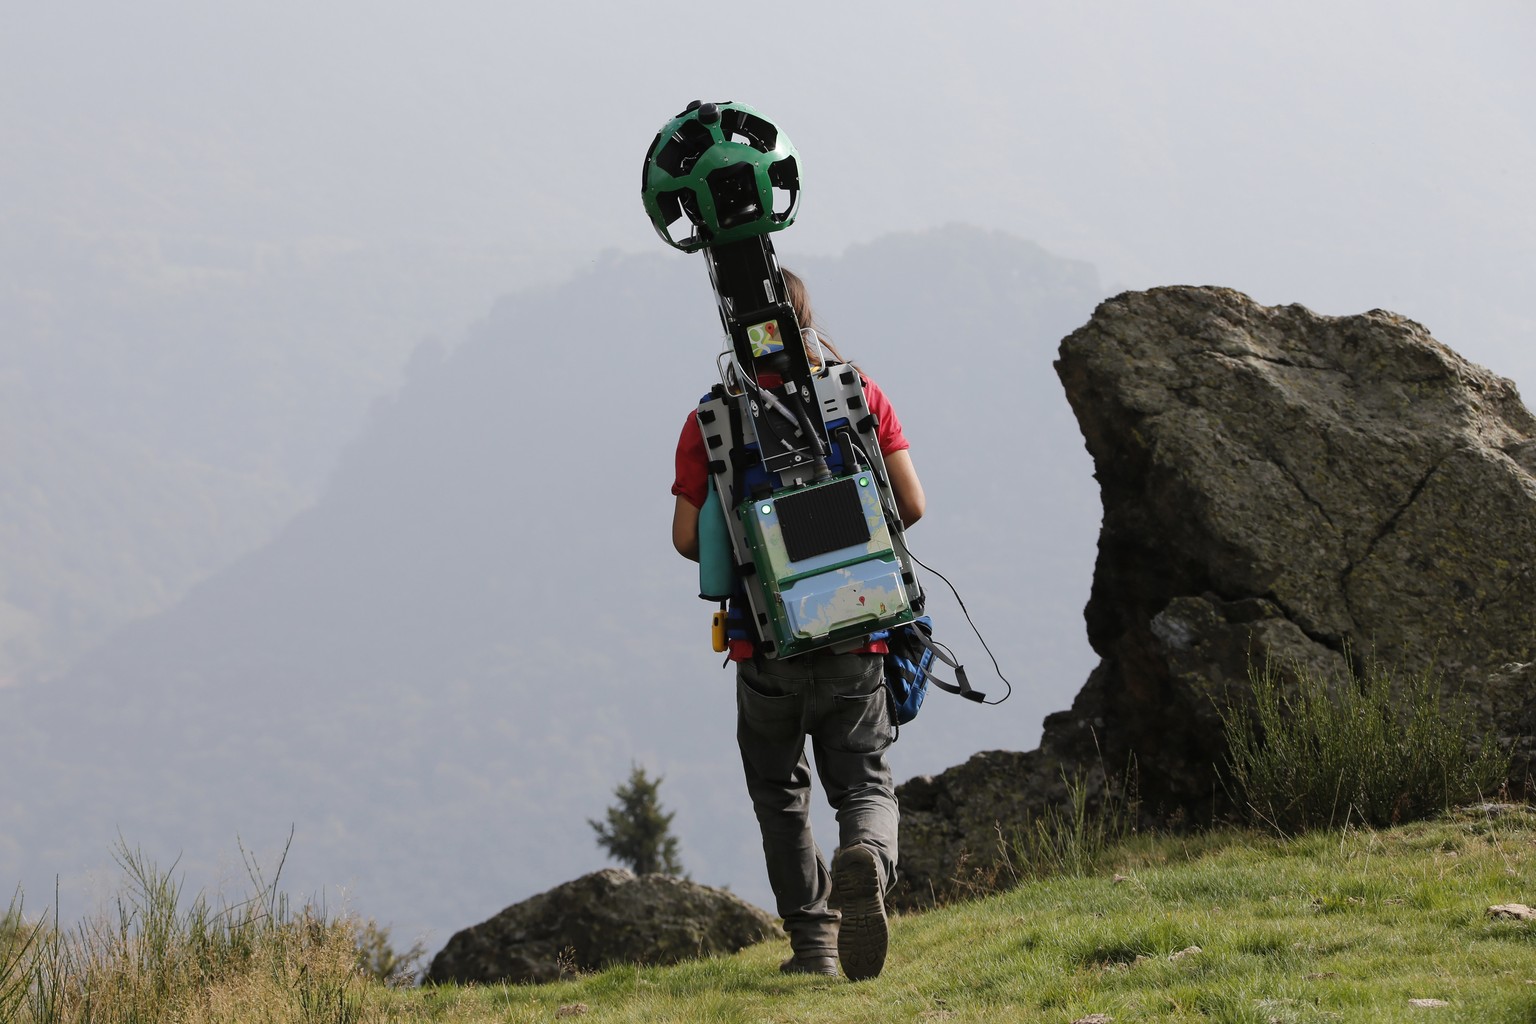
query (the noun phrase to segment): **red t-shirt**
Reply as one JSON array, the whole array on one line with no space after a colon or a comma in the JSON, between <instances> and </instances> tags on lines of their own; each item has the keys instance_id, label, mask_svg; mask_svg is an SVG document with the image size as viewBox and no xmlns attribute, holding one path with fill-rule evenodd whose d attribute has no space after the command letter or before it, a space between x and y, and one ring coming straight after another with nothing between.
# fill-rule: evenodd
<instances>
[{"instance_id":1,"label":"red t-shirt","mask_svg":"<svg viewBox=\"0 0 1536 1024\"><path fill-rule=\"evenodd\" d=\"M709 484L708 459L702 433L694 412L690 412L682 430L677 447L675 477L671 494L682 497L696 508L703 508ZM878 419L877 438L882 457L910 447L894 409L882 390L871 380L861 374L867 408ZM731 639L728 644L730 661L748 660L754 655L752 641ZM884 654L888 649L884 641L874 641L859 648L855 653Z\"/></svg>"}]
</instances>

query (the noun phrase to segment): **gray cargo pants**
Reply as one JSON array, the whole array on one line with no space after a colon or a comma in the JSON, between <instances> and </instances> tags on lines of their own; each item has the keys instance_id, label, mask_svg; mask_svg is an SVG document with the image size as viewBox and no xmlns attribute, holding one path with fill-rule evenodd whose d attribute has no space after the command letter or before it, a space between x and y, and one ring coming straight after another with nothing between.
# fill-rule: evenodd
<instances>
[{"instance_id":1,"label":"gray cargo pants","mask_svg":"<svg viewBox=\"0 0 1536 1024\"><path fill-rule=\"evenodd\" d=\"M743 661L737 666L738 738L748 788L760 825L770 884L796 956L835 956L838 914L826 904L832 888L827 866L812 836L809 818L810 778L804 743L809 736L819 778L839 823L840 845L864 844L876 853L887 889L896 875L898 810L885 753L893 733L879 655L813 652L784 660Z\"/></svg>"}]
</instances>

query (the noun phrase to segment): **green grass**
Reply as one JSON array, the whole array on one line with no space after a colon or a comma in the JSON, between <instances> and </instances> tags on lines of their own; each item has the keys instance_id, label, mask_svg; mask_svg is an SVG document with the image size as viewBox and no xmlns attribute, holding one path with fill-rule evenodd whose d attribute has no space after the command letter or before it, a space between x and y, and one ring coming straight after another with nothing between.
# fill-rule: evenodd
<instances>
[{"instance_id":1,"label":"green grass","mask_svg":"<svg viewBox=\"0 0 1536 1024\"><path fill-rule=\"evenodd\" d=\"M1003 895L893 921L891 954L882 978L867 982L781 977L775 969L788 944L768 944L731 957L656 969L624 967L548 986L398 990L377 1007L381 1021L524 1022L569 1019L634 1022L868 1022L1071 1021L1099 1012L1122 1022L1277 1022L1427 1020L1519 1024L1536 1021L1536 924L1490 920L1486 909L1495 903L1536 902L1536 812L1524 807L1495 817L1474 812L1390 829L1313 833L1294 840L1247 832L1132 841L1103 875L1033 881ZM1435 1010L1415 1009L1408 1000L1425 998L1450 1003Z\"/></svg>"},{"instance_id":2,"label":"green grass","mask_svg":"<svg viewBox=\"0 0 1536 1024\"><path fill-rule=\"evenodd\" d=\"M395 988L374 979L358 956L356 928L284 907L273 886L258 883L258 898L214 911L200 896L182 911L165 875L127 857L129 887L114 918L61 931L45 924L19 961L17 941L34 930L15 921L0 930L0 974L40 980L0 1018L22 1024L59 1021L252 1022L524 1022L566 1020L633 1022L957 1022L1006 1020L1068 1022L1100 1013L1122 1022L1359 1022L1417 1020L1525 1024L1536 1021L1536 923L1491 920L1488 906L1511 902L1536 903L1536 807L1478 808L1385 830L1352 828L1285 838L1266 831L1223 831L1191 836L1133 836L1100 854L1098 869L1031 880L1006 893L893 920L891 953L881 978L861 983L777 974L788 943L769 943L726 957L661 968L621 967L546 986ZM1410 999L1443 999L1442 1009L1416 1010Z\"/></svg>"}]
</instances>

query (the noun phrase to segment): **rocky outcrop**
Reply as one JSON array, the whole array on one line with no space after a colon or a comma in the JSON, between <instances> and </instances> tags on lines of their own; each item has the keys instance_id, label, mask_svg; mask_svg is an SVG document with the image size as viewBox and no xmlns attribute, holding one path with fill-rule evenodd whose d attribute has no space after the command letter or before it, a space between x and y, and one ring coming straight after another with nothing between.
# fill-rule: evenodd
<instances>
[{"instance_id":1,"label":"rocky outcrop","mask_svg":"<svg viewBox=\"0 0 1536 1024\"><path fill-rule=\"evenodd\" d=\"M963 890L975 868L984 873L996 859L999 823L1019 823L1047 800L1039 786L1050 776L1040 767L1041 752L988 751L976 754L965 763L935 776L918 776L897 788L901 814L899 879L889 901L901 910L927 907L956 889Z\"/></svg>"},{"instance_id":2,"label":"rocky outcrop","mask_svg":"<svg viewBox=\"0 0 1536 1024\"><path fill-rule=\"evenodd\" d=\"M1136 764L1144 807L1208 820L1216 802L1214 767L1223 756L1215 708L1247 683L1250 663L1302 664L1329 675L1372 661L1401 673L1430 672L1470 700L1482 724L1513 752L1517 776L1529 773L1536 750L1536 424L1512 383L1464 360L1410 320L1382 311L1326 318L1299 306L1264 307L1226 288L1166 288L1122 295L1102 303L1088 323L1062 341L1056 367L1095 464L1104 510L1092 593L1085 614L1090 643L1102 659L1069 710L1048 717L1040 751L1015 757L1001 775L976 782L974 763L902 786L904 843L912 895L943 886L942 877L923 874L952 865L962 844L976 857L996 846L996 821L1052 799L1062 769ZM942 857L926 846L932 841L948 844Z\"/></svg>"},{"instance_id":3,"label":"rocky outcrop","mask_svg":"<svg viewBox=\"0 0 1536 1024\"><path fill-rule=\"evenodd\" d=\"M563 975L620 963L667 964L694 957L728 953L782 934L774 917L727 892L657 873L639 876L622 869L603 869L509 907L490 919L456 933L430 964L427 983L537 983L555 980Z\"/></svg>"}]
</instances>

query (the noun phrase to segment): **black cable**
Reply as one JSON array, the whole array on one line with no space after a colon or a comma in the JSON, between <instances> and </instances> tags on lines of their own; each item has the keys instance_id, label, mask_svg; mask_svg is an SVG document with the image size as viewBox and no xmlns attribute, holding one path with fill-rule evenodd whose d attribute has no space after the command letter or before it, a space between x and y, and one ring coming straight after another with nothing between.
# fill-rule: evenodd
<instances>
[{"instance_id":1,"label":"black cable","mask_svg":"<svg viewBox=\"0 0 1536 1024\"><path fill-rule=\"evenodd\" d=\"M912 560L926 571L941 579L950 589L973 631L991 660L998 678L1005 683L1007 691L1002 698L995 701L982 701L985 705L992 706L999 705L1008 699L1012 692L1012 684L1003 674L996 658L969 614L965 604L954 585L945 576L921 561L908 546L907 553ZM953 652L944 647L953 660Z\"/></svg>"},{"instance_id":2,"label":"black cable","mask_svg":"<svg viewBox=\"0 0 1536 1024\"><path fill-rule=\"evenodd\" d=\"M791 398L793 409L804 435L808 437L813 451L814 477L816 482L823 482L831 479L831 473L827 461L829 453L827 443L811 422L809 414L803 402L797 398Z\"/></svg>"},{"instance_id":3,"label":"black cable","mask_svg":"<svg viewBox=\"0 0 1536 1024\"><path fill-rule=\"evenodd\" d=\"M905 542L905 529L904 524L901 530L903 542L907 555L919 566L941 579L951 591L975 634L992 662L995 672L1007 689L1003 697L995 701L981 701L988 706L999 705L1008 699L1012 692L1012 684L1001 671L999 663L969 614L968 610L956 587L941 573L922 562ZM954 662L958 662L949 648L930 637L930 641L944 650ZM854 447L868 460L868 454L855 443ZM887 509L887 519L894 518ZM883 480L881 481L888 489L889 485Z\"/></svg>"}]
</instances>

